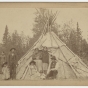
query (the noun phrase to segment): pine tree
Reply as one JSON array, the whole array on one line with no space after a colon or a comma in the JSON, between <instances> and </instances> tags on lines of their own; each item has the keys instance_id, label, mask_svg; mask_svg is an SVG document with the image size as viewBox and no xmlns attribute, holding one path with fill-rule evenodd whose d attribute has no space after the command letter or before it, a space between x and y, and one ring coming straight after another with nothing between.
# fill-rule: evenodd
<instances>
[{"instance_id":1,"label":"pine tree","mask_svg":"<svg viewBox=\"0 0 88 88\"><path fill-rule=\"evenodd\" d=\"M76 51L77 48L76 43L76 34L75 30L72 30L70 34L68 45L69 48L75 53L77 53L77 49Z\"/></svg>"},{"instance_id":2,"label":"pine tree","mask_svg":"<svg viewBox=\"0 0 88 88\"><path fill-rule=\"evenodd\" d=\"M7 25L6 24L5 31L3 37L3 43L5 47L7 46L8 38L8 36L9 34Z\"/></svg>"},{"instance_id":3,"label":"pine tree","mask_svg":"<svg viewBox=\"0 0 88 88\"><path fill-rule=\"evenodd\" d=\"M76 36L76 41L77 49L77 53L80 57L81 56L82 50L82 33L80 27L79 29L79 25L77 21L77 25Z\"/></svg>"}]
</instances>

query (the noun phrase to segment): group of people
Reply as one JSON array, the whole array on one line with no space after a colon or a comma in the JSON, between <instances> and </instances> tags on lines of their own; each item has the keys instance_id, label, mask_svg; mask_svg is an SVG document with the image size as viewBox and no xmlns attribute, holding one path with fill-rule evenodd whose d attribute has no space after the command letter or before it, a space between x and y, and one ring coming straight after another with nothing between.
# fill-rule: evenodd
<instances>
[{"instance_id":1,"label":"group of people","mask_svg":"<svg viewBox=\"0 0 88 88\"><path fill-rule=\"evenodd\" d=\"M34 49L33 56L32 54L32 59L28 66L29 70L29 76L26 78L33 79L56 79L56 77L58 73L58 68L59 66L58 61L57 61L55 56L49 54L47 47L43 47L43 49L39 50L38 48ZM6 80L11 79L13 80L16 79L16 70L18 58L17 57L16 50L17 49L13 48L9 51L11 52L9 53L8 57L6 57L4 52L1 53L0 58L0 74L2 74L2 79Z\"/></svg>"},{"instance_id":2,"label":"group of people","mask_svg":"<svg viewBox=\"0 0 88 88\"><path fill-rule=\"evenodd\" d=\"M58 66L59 68L58 64L59 66L57 59L56 61L56 57L52 55L49 55L47 47L43 47L43 48L44 49L40 50L37 48L35 49L33 55L32 56L32 60L29 65L29 73L30 71L29 75L31 75L29 77L33 79L35 79L39 77L39 78L44 79L56 79L56 77L58 73Z\"/></svg>"},{"instance_id":3,"label":"group of people","mask_svg":"<svg viewBox=\"0 0 88 88\"><path fill-rule=\"evenodd\" d=\"M10 52L8 56L6 56L4 52L1 53L0 58L0 73L2 76L1 75L2 79L6 80L10 79L14 80L12 79L16 79L16 72L17 60L17 56L15 51L17 50L15 48L11 48L13 49L10 49Z\"/></svg>"}]
</instances>

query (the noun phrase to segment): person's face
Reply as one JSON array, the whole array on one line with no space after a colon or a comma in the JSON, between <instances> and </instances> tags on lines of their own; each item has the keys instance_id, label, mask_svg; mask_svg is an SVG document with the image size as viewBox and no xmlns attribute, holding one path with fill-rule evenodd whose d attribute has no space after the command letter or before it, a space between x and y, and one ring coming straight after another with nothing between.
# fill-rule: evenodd
<instances>
[{"instance_id":1,"label":"person's face","mask_svg":"<svg viewBox=\"0 0 88 88\"><path fill-rule=\"evenodd\" d=\"M4 52L1 53L4 54Z\"/></svg>"},{"instance_id":2,"label":"person's face","mask_svg":"<svg viewBox=\"0 0 88 88\"><path fill-rule=\"evenodd\" d=\"M56 60L52 59L50 60L54 61Z\"/></svg>"},{"instance_id":3,"label":"person's face","mask_svg":"<svg viewBox=\"0 0 88 88\"><path fill-rule=\"evenodd\" d=\"M12 53L13 52L16 50L12 49Z\"/></svg>"},{"instance_id":4,"label":"person's face","mask_svg":"<svg viewBox=\"0 0 88 88\"><path fill-rule=\"evenodd\" d=\"M35 63L31 63L31 66L35 65L33 64Z\"/></svg>"},{"instance_id":5,"label":"person's face","mask_svg":"<svg viewBox=\"0 0 88 88\"><path fill-rule=\"evenodd\" d=\"M6 64L3 66L8 66Z\"/></svg>"},{"instance_id":6,"label":"person's face","mask_svg":"<svg viewBox=\"0 0 88 88\"><path fill-rule=\"evenodd\" d=\"M38 49L35 49L36 54L38 51Z\"/></svg>"},{"instance_id":7,"label":"person's face","mask_svg":"<svg viewBox=\"0 0 88 88\"><path fill-rule=\"evenodd\" d=\"M47 47L44 47L44 51L47 51Z\"/></svg>"},{"instance_id":8,"label":"person's face","mask_svg":"<svg viewBox=\"0 0 88 88\"><path fill-rule=\"evenodd\" d=\"M40 50L43 50L43 47L41 45Z\"/></svg>"}]
</instances>

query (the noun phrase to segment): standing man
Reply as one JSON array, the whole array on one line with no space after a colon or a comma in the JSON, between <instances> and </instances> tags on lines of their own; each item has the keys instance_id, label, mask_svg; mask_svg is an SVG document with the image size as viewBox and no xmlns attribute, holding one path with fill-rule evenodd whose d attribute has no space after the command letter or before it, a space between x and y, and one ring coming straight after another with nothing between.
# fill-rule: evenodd
<instances>
[{"instance_id":1,"label":"standing man","mask_svg":"<svg viewBox=\"0 0 88 88\"><path fill-rule=\"evenodd\" d=\"M17 60L17 56L15 51L17 50L14 48L13 47L10 51L9 58L8 57L8 62L10 69L10 78L13 79L11 80L16 79L16 72Z\"/></svg>"},{"instance_id":2,"label":"standing man","mask_svg":"<svg viewBox=\"0 0 88 88\"><path fill-rule=\"evenodd\" d=\"M49 63L49 55L47 47L44 47L43 50L42 60L43 66L43 73L46 74L47 72L48 67Z\"/></svg>"}]
</instances>

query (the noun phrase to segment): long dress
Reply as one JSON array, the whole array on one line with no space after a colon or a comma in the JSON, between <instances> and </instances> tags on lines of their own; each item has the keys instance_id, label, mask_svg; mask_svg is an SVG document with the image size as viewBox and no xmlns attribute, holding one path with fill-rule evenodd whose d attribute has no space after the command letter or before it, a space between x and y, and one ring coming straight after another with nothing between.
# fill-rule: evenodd
<instances>
[{"instance_id":1,"label":"long dress","mask_svg":"<svg viewBox=\"0 0 88 88\"><path fill-rule=\"evenodd\" d=\"M43 68L42 59L42 51L39 51L36 56L36 59L34 60L36 63L37 68L38 72L42 72Z\"/></svg>"},{"instance_id":2,"label":"long dress","mask_svg":"<svg viewBox=\"0 0 88 88\"><path fill-rule=\"evenodd\" d=\"M40 74L37 70L37 67L34 65L29 65L28 68L29 68L28 75L26 79L31 80L36 80L40 79Z\"/></svg>"},{"instance_id":3,"label":"long dress","mask_svg":"<svg viewBox=\"0 0 88 88\"><path fill-rule=\"evenodd\" d=\"M3 53L1 56L0 54L0 73L2 73L2 67L3 63L7 62L6 61L6 57Z\"/></svg>"},{"instance_id":4,"label":"long dress","mask_svg":"<svg viewBox=\"0 0 88 88\"><path fill-rule=\"evenodd\" d=\"M38 53L34 53L32 58L36 63L37 68L38 72L41 72L43 68L42 65L43 67L42 62L42 51L38 50L40 51Z\"/></svg>"},{"instance_id":5,"label":"long dress","mask_svg":"<svg viewBox=\"0 0 88 88\"><path fill-rule=\"evenodd\" d=\"M9 66L6 66L2 68L3 76L2 74L2 79L9 79L10 77L10 71L8 67Z\"/></svg>"}]
</instances>

